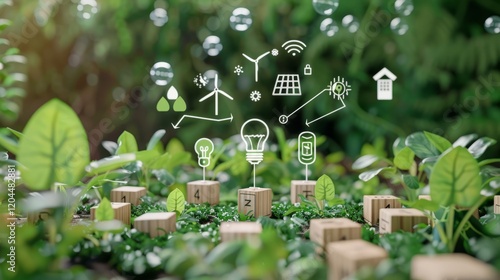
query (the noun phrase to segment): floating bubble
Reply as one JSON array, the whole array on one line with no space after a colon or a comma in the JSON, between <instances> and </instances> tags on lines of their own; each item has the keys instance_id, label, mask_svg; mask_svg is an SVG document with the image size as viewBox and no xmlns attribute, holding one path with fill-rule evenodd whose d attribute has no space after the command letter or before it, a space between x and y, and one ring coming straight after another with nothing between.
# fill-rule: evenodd
<instances>
[{"instance_id":1,"label":"floating bubble","mask_svg":"<svg viewBox=\"0 0 500 280\"><path fill-rule=\"evenodd\" d=\"M80 1L77 6L77 11L79 16L84 19L88 20L89 19L99 11L98 3L94 0L80 0Z\"/></svg>"},{"instance_id":2,"label":"floating bubble","mask_svg":"<svg viewBox=\"0 0 500 280\"><path fill-rule=\"evenodd\" d=\"M408 31L409 27L405 20L401 18L395 18L391 21L390 25L391 29L395 34L399 35L403 35Z\"/></svg>"},{"instance_id":3,"label":"floating bubble","mask_svg":"<svg viewBox=\"0 0 500 280\"><path fill-rule=\"evenodd\" d=\"M350 33L354 33L358 30L360 25L359 22L354 16L350 15L346 15L342 20L342 26L346 28Z\"/></svg>"},{"instance_id":4,"label":"floating bubble","mask_svg":"<svg viewBox=\"0 0 500 280\"><path fill-rule=\"evenodd\" d=\"M414 8L414 6L412 0L396 0L394 6L396 11L401 15L405 16L409 16L412 12Z\"/></svg>"},{"instance_id":5,"label":"floating bubble","mask_svg":"<svg viewBox=\"0 0 500 280\"><path fill-rule=\"evenodd\" d=\"M496 34L500 34L500 16L491 16L485 20L484 26L486 31L489 33Z\"/></svg>"},{"instance_id":6,"label":"floating bubble","mask_svg":"<svg viewBox=\"0 0 500 280\"><path fill-rule=\"evenodd\" d=\"M338 8L339 4L339 0L313 0L312 2L313 6L317 13L321 14L322 15L330 15Z\"/></svg>"},{"instance_id":7,"label":"floating bubble","mask_svg":"<svg viewBox=\"0 0 500 280\"><path fill-rule=\"evenodd\" d=\"M165 9L161 8L155 8L150 14L150 18L154 25L158 27L162 27L164 25L168 22L168 17L167 12Z\"/></svg>"},{"instance_id":8,"label":"floating bubble","mask_svg":"<svg viewBox=\"0 0 500 280\"><path fill-rule=\"evenodd\" d=\"M335 35L338 32L339 28L337 24L334 20L330 18L326 18L321 22L320 27L321 32L322 32L329 37L331 37Z\"/></svg>"},{"instance_id":9,"label":"floating bubble","mask_svg":"<svg viewBox=\"0 0 500 280\"><path fill-rule=\"evenodd\" d=\"M172 68L170 64L166 62L158 62L153 65L153 66L150 71L150 75L152 80L158 85L160 86L164 86L168 84L172 79L174 75L173 72Z\"/></svg>"},{"instance_id":10,"label":"floating bubble","mask_svg":"<svg viewBox=\"0 0 500 280\"><path fill-rule=\"evenodd\" d=\"M216 56L222 51L223 47L222 45L219 37L211 35L213 36L207 36L202 45L205 51L209 56Z\"/></svg>"},{"instance_id":11,"label":"floating bubble","mask_svg":"<svg viewBox=\"0 0 500 280\"><path fill-rule=\"evenodd\" d=\"M116 87L112 92L113 99L117 101L121 101L125 100L126 95L126 91L124 89L120 87Z\"/></svg>"},{"instance_id":12,"label":"floating bubble","mask_svg":"<svg viewBox=\"0 0 500 280\"><path fill-rule=\"evenodd\" d=\"M250 11L246 8L241 7L234 9L230 18L230 25L233 30L238 31L245 31L249 29L252 24L252 20Z\"/></svg>"},{"instance_id":13,"label":"floating bubble","mask_svg":"<svg viewBox=\"0 0 500 280\"><path fill-rule=\"evenodd\" d=\"M219 89L221 87L222 83L221 77L216 70L209 70L205 72L204 71L203 76L207 78L206 80L208 81L205 86L206 89L210 90L214 90L215 86L215 76L218 75L217 85Z\"/></svg>"}]
</instances>

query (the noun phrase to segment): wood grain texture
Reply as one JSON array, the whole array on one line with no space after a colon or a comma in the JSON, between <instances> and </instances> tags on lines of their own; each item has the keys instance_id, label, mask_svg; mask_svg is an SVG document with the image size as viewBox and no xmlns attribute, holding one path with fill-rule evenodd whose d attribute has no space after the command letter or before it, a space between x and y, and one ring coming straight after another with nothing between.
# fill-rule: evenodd
<instances>
[{"instance_id":1,"label":"wood grain texture","mask_svg":"<svg viewBox=\"0 0 500 280\"><path fill-rule=\"evenodd\" d=\"M365 195L363 198L363 210L364 218L369 224L374 226L379 224L379 210L383 208L401 208L400 198L392 195Z\"/></svg>"},{"instance_id":2,"label":"wood grain texture","mask_svg":"<svg viewBox=\"0 0 500 280\"><path fill-rule=\"evenodd\" d=\"M238 240L254 240L259 237L262 231L262 227L260 223L254 222L222 222L219 229L221 240L223 242Z\"/></svg>"},{"instance_id":3,"label":"wood grain texture","mask_svg":"<svg viewBox=\"0 0 500 280\"><path fill-rule=\"evenodd\" d=\"M500 195L498 195L494 197L494 213L496 214L500 214Z\"/></svg>"},{"instance_id":4,"label":"wood grain texture","mask_svg":"<svg viewBox=\"0 0 500 280\"><path fill-rule=\"evenodd\" d=\"M316 181L291 180L291 203L294 203L301 202L299 195L302 195L311 201L314 201L314 198Z\"/></svg>"},{"instance_id":5,"label":"wood grain texture","mask_svg":"<svg viewBox=\"0 0 500 280\"><path fill-rule=\"evenodd\" d=\"M265 216L271 216L271 209L273 193L270 188L257 188L249 187L251 188L239 189L238 192L238 209L239 213L246 214L250 213L252 215L256 217Z\"/></svg>"},{"instance_id":6,"label":"wood grain texture","mask_svg":"<svg viewBox=\"0 0 500 280\"><path fill-rule=\"evenodd\" d=\"M111 192L111 202L128 203L130 203L134 205L139 205L140 203L140 199L141 197L146 195L147 191L145 187L127 186L124 186L113 189Z\"/></svg>"},{"instance_id":7,"label":"wood grain texture","mask_svg":"<svg viewBox=\"0 0 500 280\"><path fill-rule=\"evenodd\" d=\"M335 242L327 244L328 277L329 280L340 280L350 276L355 273L360 269L364 267L375 267L388 256L387 252L382 248L371 243L360 239L352 240Z\"/></svg>"},{"instance_id":8,"label":"wood grain texture","mask_svg":"<svg viewBox=\"0 0 500 280\"><path fill-rule=\"evenodd\" d=\"M315 242L323 247L325 247L328 243L333 242L345 240L360 239L361 237L361 225L357 223L346 218L333 218L329 219L312 219L310 222L310 237L311 241Z\"/></svg>"},{"instance_id":9,"label":"wood grain texture","mask_svg":"<svg viewBox=\"0 0 500 280\"><path fill-rule=\"evenodd\" d=\"M219 204L220 190L220 183L217 181L208 181L198 180L200 181L195 181L187 183L187 202L190 203L198 203L196 204L207 203L214 205Z\"/></svg>"},{"instance_id":10,"label":"wood grain texture","mask_svg":"<svg viewBox=\"0 0 500 280\"><path fill-rule=\"evenodd\" d=\"M146 213L138 217L134 221L134 227L139 231L147 233L153 238L167 233L176 231L176 214L171 212L162 212L158 213Z\"/></svg>"},{"instance_id":11,"label":"wood grain texture","mask_svg":"<svg viewBox=\"0 0 500 280\"><path fill-rule=\"evenodd\" d=\"M455 279L459 280L478 279L491 280L500 279L500 274L491 266L477 259L465 254L457 253L456 254L426 255L418 255L413 258L411 265L411 279L416 280L434 280Z\"/></svg>"},{"instance_id":12,"label":"wood grain texture","mask_svg":"<svg viewBox=\"0 0 500 280\"><path fill-rule=\"evenodd\" d=\"M380 222L379 231L381 234L394 232L400 230L411 232L415 232L414 226L421 223L428 224L428 219L422 211L416 209L408 208L392 208L388 209L382 208L380 211Z\"/></svg>"},{"instance_id":13,"label":"wood grain texture","mask_svg":"<svg viewBox=\"0 0 500 280\"><path fill-rule=\"evenodd\" d=\"M114 211L115 217L114 219L122 221L124 225L130 225L131 211L131 203L122 203L112 202L111 205ZM95 210L96 210L98 206L95 206L90 209L90 213L91 215L90 217L91 221L95 221Z\"/></svg>"}]
</instances>

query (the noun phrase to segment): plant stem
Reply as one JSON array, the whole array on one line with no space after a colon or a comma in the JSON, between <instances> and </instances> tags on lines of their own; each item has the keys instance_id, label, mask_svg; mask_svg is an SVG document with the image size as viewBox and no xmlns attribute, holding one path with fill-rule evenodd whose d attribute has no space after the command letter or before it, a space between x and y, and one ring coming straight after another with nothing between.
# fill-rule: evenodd
<instances>
[{"instance_id":1,"label":"plant stem","mask_svg":"<svg viewBox=\"0 0 500 280\"><path fill-rule=\"evenodd\" d=\"M453 253L454 249L454 241L453 243L454 233L453 228L454 224L455 206L453 203L451 206L450 204L447 220L447 227L446 231L447 239L447 244L449 252L449 253Z\"/></svg>"},{"instance_id":2,"label":"plant stem","mask_svg":"<svg viewBox=\"0 0 500 280\"><path fill-rule=\"evenodd\" d=\"M490 159L484 160L480 162L479 163L479 167L480 167L493 163L500 163L500 159L496 158L498 159Z\"/></svg>"},{"instance_id":3,"label":"plant stem","mask_svg":"<svg viewBox=\"0 0 500 280\"><path fill-rule=\"evenodd\" d=\"M452 248L454 248L455 247L461 232L468 221L475 211L477 209L489 198L485 196L482 196L474 206L469 209L464 217L459 224L453 237L452 244Z\"/></svg>"}]
</instances>

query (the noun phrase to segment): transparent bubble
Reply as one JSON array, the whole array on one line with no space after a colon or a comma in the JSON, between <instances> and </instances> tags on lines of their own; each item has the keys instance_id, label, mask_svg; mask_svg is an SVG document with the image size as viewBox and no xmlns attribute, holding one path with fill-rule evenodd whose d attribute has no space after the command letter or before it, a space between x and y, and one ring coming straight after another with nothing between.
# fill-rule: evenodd
<instances>
[{"instance_id":1,"label":"transparent bubble","mask_svg":"<svg viewBox=\"0 0 500 280\"><path fill-rule=\"evenodd\" d=\"M360 25L359 22L354 16L350 15L346 15L342 20L342 26L346 28L350 33L354 33L358 30Z\"/></svg>"},{"instance_id":2,"label":"transparent bubble","mask_svg":"<svg viewBox=\"0 0 500 280\"><path fill-rule=\"evenodd\" d=\"M500 34L500 16L491 16L485 20L484 26L487 32L489 33L496 34Z\"/></svg>"},{"instance_id":3,"label":"transparent bubble","mask_svg":"<svg viewBox=\"0 0 500 280\"><path fill-rule=\"evenodd\" d=\"M113 99L117 101L121 101L125 100L126 94L126 90L120 87L116 87L112 92Z\"/></svg>"},{"instance_id":4,"label":"transparent bubble","mask_svg":"<svg viewBox=\"0 0 500 280\"><path fill-rule=\"evenodd\" d=\"M217 17L213 16L207 19L207 28L212 31L218 30L220 28L221 24L220 19Z\"/></svg>"},{"instance_id":5,"label":"transparent bubble","mask_svg":"<svg viewBox=\"0 0 500 280\"><path fill-rule=\"evenodd\" d=\"M320 27L321 32L322 32L329 37L331 37L335 35L338 32L339 28L337 24L334 20L330 18L326 18L321 22Z\"/></svg>"},{"instance_id":6,"label":"transparent bubble","mask_svg":"<svg viewBox=\"0 0 500 280\"><path fill-rule=\"evenodd\" d=\"M411 0L396 0L394 6L396 11L401 15L405 16L409 16L412 12L414 8L413 1Z\"/></svg>"},{"instance_id":7,"label":"transparent bubble","mask_svg":"<svg viewBox=\"0 0 500 280\"><path fill-rule=\"evenodd\" d=\"M205 51L209 56L216 56L222 51L223 47L222 45L219 37L211 35L213 36L207 36L203 43L203 48Z\"/></svg>"},{"instance_id":8,"label":"transparent bubble","mask_svg":"<svg viewBox=\"0 0 500 280\"><path fill-rule=\"evenodd\" d=\"M405 20L401 18L395 18L391 21L390 25L391 29L395 34L399 35L403 35L408 31L409 27L406 21L407 20Z\"/></svg>"},{"instance_id":9,"label":"transparent bubble","mask_svg":"<svg viewBox=\"0 0 500 280\"><path fill-rule=\"evenodd\" d=\"M205 86L206 89L210 90L214 90L215 86L215 78L216 74L218 76L217 83L218 88L220 88L222 86L222 82L221 77L217 71L215 70L209 70L205 72L204 71L203 76L207 78L208 82Z\"/></svg>"},{"instance_id":10,"label":"transparent bubble","mask_svg":"<svg viewBox=\"0 0 500 280\"><path fill-rule=\"evenodd\" d=\"M313 0L312 2L313 6L317 13L321 14L322 15L330 15L338 8L339 4L339 0Z\"/></svg>"},{"instance_id":11,"label":"transparent bubble","mask_svg":"<svg viewBox=\"0 0 500 280\"><path fill-rule=\"evenodd\" d=\"M168 84L172 79L174 75L173 72L172 68L170 64L166 62L158 62L153 65L153 66L150 71L150 75L152 80L158 85L160 86L164 86Z\"/></svg>"},{"instance_id":12,"label":"transparent bubble","mask_svg":"<svg viewBox=\"0 0 500 280\"><path fill-rule=\"evenodd\" d=\"M150 18L154 25L158 27L162 27L164 25L168 22L168 17L167 12L165 9L161 8L155 8L150 14Z\"/></svg>"},{"instance_id":13,"label":"transparent bubble","mask_svg":"<svg viewBox=\"0 0 500 280\"><path fill-rule=\"evenodd\" d=\"M252 20L250 11L246 8L239 7L239 8L234 9L230 18L230 25L233 30L238 31L247 31L252 24Z\"/></svg>"},{"instance_id":14,"label":"transparent bubble","mask_svg":"<svg viewBox=\"0 0 500 280\"><path fill-rule=\"evenodd\" d=\"M88 20L89 19L99 11L98 3L94 0L80 0L80 1L77 6L77 11L79 16L84 19Z\"/></svg>"}]
</instances>

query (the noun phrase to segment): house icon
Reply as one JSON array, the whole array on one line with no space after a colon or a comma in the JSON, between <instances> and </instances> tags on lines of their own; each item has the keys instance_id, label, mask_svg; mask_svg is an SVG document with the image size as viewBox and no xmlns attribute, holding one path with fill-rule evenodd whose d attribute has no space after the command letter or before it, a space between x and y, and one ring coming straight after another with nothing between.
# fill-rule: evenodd
<instances>
[{"instance_id":1,"label":"house icon","mask_svg":"<svg viewBox=\"0 0 500 280\"><path fill-rule=\"evenodd\" d=\"M392 82L398 78L390 71L386 68L385 67L378 72L378 73L373 76L373 79L377 81L377 99L380 100L392 100L393 91L392 88ZM389 78L390 79L380 79L384 76L385 76Z\"/></svg>"}]
</instances>

